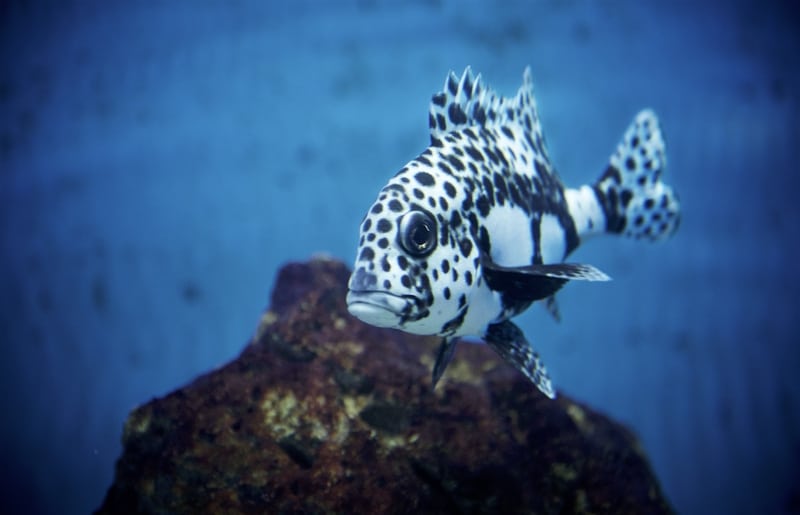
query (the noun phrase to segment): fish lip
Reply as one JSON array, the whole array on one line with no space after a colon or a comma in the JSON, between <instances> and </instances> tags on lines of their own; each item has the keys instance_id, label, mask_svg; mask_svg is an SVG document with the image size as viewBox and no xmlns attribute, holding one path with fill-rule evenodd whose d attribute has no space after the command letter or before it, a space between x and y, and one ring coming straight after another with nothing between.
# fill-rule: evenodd
<instances>
[{"instance_id":1,"label":"fish lip","mask_svg":"<svg viewBox=\"0 0 800 515\"><path fill-rule=\"evenodd\" d=\"M352 305L362 303L391 312L398 316L402 315L414 301L413 296L403 295L399 295L384 291L378 290L349 290L347 294L346 301L348 308Z\"/></svg>"},{"instance_id":2,"label":"fish lip","mask_svg":"<svg viewBox=\"0 0 800 515\"><path fill-rule=\"evenodd\" d=\"M349 290L346 297L347 308L350 314L363 321L379 327L398 327L407 318L409 312L415 307L415 297L408 295L400 295L378 290Z\"/></svg>"}]
</instances>

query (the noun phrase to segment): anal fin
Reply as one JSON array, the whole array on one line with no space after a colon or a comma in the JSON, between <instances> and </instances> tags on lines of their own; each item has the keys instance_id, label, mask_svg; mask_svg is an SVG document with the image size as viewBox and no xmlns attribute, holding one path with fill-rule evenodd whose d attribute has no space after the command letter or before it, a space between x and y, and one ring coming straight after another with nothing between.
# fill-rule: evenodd
<instances>
[{"instance_id":1,"label":"anal fin","mask_svg":"<svg viewBox=\"0 0 800 515\"><path fill-rule=\"evenodd\" d=\"M491 347L503 358L534 383L537 388L549 398L554 399L556 394L546 369L539 356L533 349L521 330L513 322L507 321L489 325L483 337L487 344Z\"/></svg>"}]
</instances>

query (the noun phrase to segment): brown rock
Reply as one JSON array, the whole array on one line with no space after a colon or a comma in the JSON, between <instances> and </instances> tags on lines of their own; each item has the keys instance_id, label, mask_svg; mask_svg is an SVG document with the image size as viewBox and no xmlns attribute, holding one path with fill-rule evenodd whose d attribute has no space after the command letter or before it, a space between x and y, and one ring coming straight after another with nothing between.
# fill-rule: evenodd
<instances>
[{"instance_id":1,"label":"brown rock","mask_svg":"<svg viewBox=\"0 0 800 515\"><path fill-rule=\"evenodd\" d=\"M123 435L124 452L116 465L116 477L97 513L672 513L634 437L627 429L565 396L550 401L485 346L462 344L435 392L431 390L431 369L438 341L370 327L347 315L344 300L349 272L342 263L318 259L306 264L291 264L281 269L269 311L265 312L253 340L236 360L195 380L192 384L134 410L126 422Z\"/></svg>"}]
</instances>

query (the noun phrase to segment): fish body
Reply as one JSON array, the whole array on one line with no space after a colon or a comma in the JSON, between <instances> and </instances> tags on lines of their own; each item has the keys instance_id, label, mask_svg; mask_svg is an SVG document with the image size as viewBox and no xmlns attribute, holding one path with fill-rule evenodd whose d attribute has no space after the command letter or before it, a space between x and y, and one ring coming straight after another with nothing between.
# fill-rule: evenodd
<instances>
[{"instance_id":1,"label":"fish body","mask_svg":"<svg viewBox=\"0 0 800 515\"><path fill-rule=\"evenodd\" d=\"M442 341L433 370L434 387L452 357L458 336L478 335L552 399L556 394L543 363L520 329L509 320L540 299L558 317L554 294L569 280L605 281L609 277L591 265L563 262L584 240L603 233L621 234L638 239L661 240L676 231L680 216L679 200L671 188L659 180L666 165L665 146L656 116L651 110L640 111L624 134L605 171L594 183L566 189L550 162L533 94L530 68L524 72L522 85L515 97L505 98L486 88L468 67L460 78L451 71L442 91L433 96L428 113L432 144L387 182L363 219L355 265L348 287L347 302L350 314L374 326L395 328L414 334L442 336Z\"/></svg>"}]
</instances>

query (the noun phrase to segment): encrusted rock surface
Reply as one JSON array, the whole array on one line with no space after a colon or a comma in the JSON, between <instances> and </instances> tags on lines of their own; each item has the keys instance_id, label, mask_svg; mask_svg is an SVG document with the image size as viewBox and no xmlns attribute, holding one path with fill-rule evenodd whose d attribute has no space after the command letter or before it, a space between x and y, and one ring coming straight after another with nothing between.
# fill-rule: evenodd
<instances>
[{"instance_id":1,"label":"encrusted rock surface","mask_svg":"<svg viewBox=\"0 0 800 515\"><path fill-rule=\"evenodd\" d=\"M264 313L253 340L236 360L195 380L187 386L133 410L124 427L124 451L117 464L115 479L97 513L672 513L633 435L626 429L564 395L551 402L485 346L462 344L435 392L431 390L431 368L438 341L370 327L347 315L344 300L349 270L341 263L317 258L306 264L289 264L280 271L269 310Z\"/></svg>"}]
</instances>

